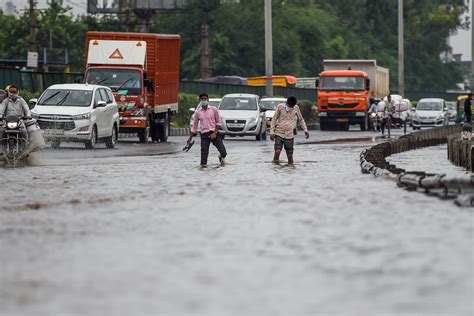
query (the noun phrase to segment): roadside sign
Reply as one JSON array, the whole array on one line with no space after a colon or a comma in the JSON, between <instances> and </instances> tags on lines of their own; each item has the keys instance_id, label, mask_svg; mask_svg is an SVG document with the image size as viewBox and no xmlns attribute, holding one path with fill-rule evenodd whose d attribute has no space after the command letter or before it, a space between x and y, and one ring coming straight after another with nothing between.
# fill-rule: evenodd
<instances>
[{"instance_id":1,"label":"roadside sign","mask_svg":"<svg viewBox=\"0 0 474 316\"><path fill-rule=\"evenodd\" d=\"M34 68L38 68L38 53L36 52L28 52L27 59L27 67Z\"/></svg>"}]
</instances>

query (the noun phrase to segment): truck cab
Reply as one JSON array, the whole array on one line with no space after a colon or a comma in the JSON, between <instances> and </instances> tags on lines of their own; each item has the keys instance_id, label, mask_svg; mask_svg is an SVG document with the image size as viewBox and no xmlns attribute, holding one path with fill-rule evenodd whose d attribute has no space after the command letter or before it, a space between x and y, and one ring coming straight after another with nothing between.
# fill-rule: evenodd
<instances>
[{"instance_id":1,"label":"truck cab","mask_svg":"<svg viewBox=\"0 0 474 316\"><path fill-rule=\"evenodd\" d=\"M179 35L105 32L88 32L86 36L86 62L85 83L105 85L111 88L118 106L120 115L120 133L136 133L140 142L147 142L149 137L155 142L159 141L166 142L169 134L170 126L170 116L176 114L178 110L179 62L179 53L180 39Z\"/></svg>"},{"instance_id":2,"label":"truck cab","mask_svg":"<svg viewBox=\"0 0 474 316\"><path fill-rule=\"evenodd\" d=\"M318 110L320 118L321 130L326 130L337 125L347 129L353 124L360 124L361 130L365 130L367 122L367 111L369 100L370 81L368 76L365 72L351 70L339 71L326 71L322 72L317 82L318 90Z\"/></svg>"}]
</instances>

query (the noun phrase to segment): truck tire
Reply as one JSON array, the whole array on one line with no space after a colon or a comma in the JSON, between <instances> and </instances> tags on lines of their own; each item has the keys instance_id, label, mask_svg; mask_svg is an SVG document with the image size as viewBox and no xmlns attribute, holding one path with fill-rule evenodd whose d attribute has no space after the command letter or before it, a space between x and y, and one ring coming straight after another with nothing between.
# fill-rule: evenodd
<instances>
[{"instance_id":1,"label":"truck tire","mask_svg":"<svg viewBox=\"0 0 474 316\"><path fill-rule=\"evenodd\" d=\"M148 125L145 129L139 130L137 134L139 139L140 144L141 143L145 143L149 141L148 140L150 132L150 128Z\"/></svg>"},{"instance_id":2,"label":"truck tire","mask_svg":"<svg viewBox=\"0 0 474 316\"><path fill-rule=\"evenodd\" d=\"M158 140L162 142L167 142L168 137L169 135L170 125L169 116L168 112L161 115L164 119L164 123L159 123L157 126L158 136Z\"/></svg>"}]
</instances>

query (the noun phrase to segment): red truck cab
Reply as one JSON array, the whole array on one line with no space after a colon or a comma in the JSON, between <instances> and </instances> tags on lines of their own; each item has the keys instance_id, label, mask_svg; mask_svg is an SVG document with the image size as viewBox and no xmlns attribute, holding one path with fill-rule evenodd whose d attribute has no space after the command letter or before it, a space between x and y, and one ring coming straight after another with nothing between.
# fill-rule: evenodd
<instances>
[{"instance_id":1,"label":"red truck cab","mask_svg":"<svg viewBox=\"0 0 474 316\"><path fill-rule=\"evenodd\" d=\"M88 32L86 38L86 62L85 83L105 85L111 88L119 108L121 133L137 133L140 142L146 142L151 135L153 141L167 141L170 127L170 116L178 112L179 58L180 35L128 33L106 32Z\"/></svg>"}]
</instances>

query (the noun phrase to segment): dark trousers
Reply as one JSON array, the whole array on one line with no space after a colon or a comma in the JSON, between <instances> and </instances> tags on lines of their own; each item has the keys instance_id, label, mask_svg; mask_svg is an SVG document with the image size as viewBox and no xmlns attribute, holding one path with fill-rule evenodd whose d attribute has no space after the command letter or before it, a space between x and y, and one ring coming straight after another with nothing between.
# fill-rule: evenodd
<instances>
[{"instance_id":1,"label":"dark trousers","mask_svg":"<svg viewBox=\"0 0 474 316\"><path fill-rule=\"evenodd\" d=\"M208 133L201 133L201 165L207 165L207 163L209 152L210 143L212 142L212 144L216 147L219 152L221 157L225 158L227 154L222 138L218 134L216 138L213 140L210 139L211 132L206 132Z\"/></svg>"}]
</instances>

